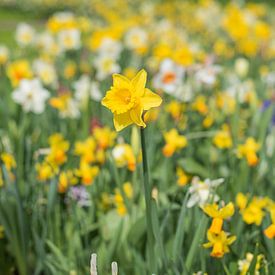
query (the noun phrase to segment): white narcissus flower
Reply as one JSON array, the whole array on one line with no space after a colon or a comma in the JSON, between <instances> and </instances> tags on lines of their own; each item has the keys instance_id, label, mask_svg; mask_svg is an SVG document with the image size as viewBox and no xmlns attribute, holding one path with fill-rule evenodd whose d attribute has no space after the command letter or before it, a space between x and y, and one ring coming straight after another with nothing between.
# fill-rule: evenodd
<instances>
[{"instance_id":1,"label":"white narcissus flower","mask_svg":"<svg viewBox=\"0 0 275 275\"><path fill-rule=\"evenodd\" d=\"M89 77L86 75L82 75L74 84L75 96L76 100L77 100L80 102L84 102L90 98L98 102L102 99L102 95L100 92L98 83L94 81L91 81Z\"/></svg>"},{"instance_id":2,"label":"white narcissus flower","mask_svg":"<svg viewBox=\"0 0 275 275\"><path fill-rule=\"evenodd\" d=\"M120 67L113 58L110 57L105 55L101 55L94 59L94 65L97 71L97 72L96 76L98 80L102 80L111 75L115 73L119 73L120 71Z\"/></svg>"},{"instance_id":3,"label":"white narcissus flower","mask_svg":"<svg viewBox=\"0 0 275 275\"><path fill-rule=\"evenodd\" d=\"M194 177L192 181L191 185L188 191L190 195L190 197L187 203L187 207L190 208L196 205L202 206L209 202L210 199L213 199L214 202L218 200L219 198L217 195L213 194L214 189L224 182L224 179L222 178L214 180L207 179L203 181L201 181L198 177Z\"/></svg>"},{"instance_id":4,"label":"white narcissus flower","mask_svg":"<svg viewBox=\"0 0 275 275\"><path fill-rule=\"evenodd\" d=\"M92 82L91 83L90 95L93 100L97 102L100 102L102 98L102 95L99 88L99 83L94 81Z\"/></svg>"},{"instance_id":5,"label":"white narcissus flower","mask_svg":"<svg viewBox=\"0 0 275 275\"><path fill-rule=\"evenodd\" d=\"M29 79L24 79L22 80L21 80L18 88L12 93L12 97L15 102L21 105L24 111L27 112L32 112L38 114L44 113L43 112L45 108L45 104L46 100L50 97L50 94L48 90L44 89L39 80L40 79L27 80Z\"/></svg>"},{"instance_id":6,"label":"white narcissus flower","mask_svg":"<svg viewBox=\"0 0 275 275\"><path fill-rule=\"evenodd\" d=\"M31 44L34 40L35 35L35 31L33 27L28 24L24 23L21 23L17 26L16 31L15 38L18 44L22 46L26 46Z\"/></svg>"},{"instance_id":7,"label":"white narcissus flower","mask_svg":"<svg viewBox=\"0 0 275 275\"><path fill-rule=\"evenodd\" d=\"M82 75L73 85L75 92L75 97L78 101L82 102L86 102L89 98L89 91L91 83L90 78L86 75Z\"/></svg>"},{"instance_id":8,"label":"white narcissus flower","mask_svg":"<svg viewBox=\"0 0 275 275\"><path fill-rule=\"evenodd\" d=\"M206 85L212 87L216 82L218 73L220 73L222 69L221 70L221 66L215 65L208 65L208 66L201 68L196 72L195 77L198 82Z\"/></svg>"},{"instance_id":9,"label":"white narcissus flower","mask_svg":"<svg viewBox=\"0 0 275 275\"><path fill-rule=\"evenodd\" d=\"M235 67L235 72L236 72L238 76L243 77L247 76L247 75L249 68L249 61L245 58L239 58L235 60L234 69Z\"/></svg>"},{"instance_id":10,"label":"white narcissus flower","mask_svg":"<svg viewBox=\"0 0 275 275\"><path fill-rule=\"evenodd\" d=\"M183 67L178 65L173 61L170 59L166 59L161 62L160 67L159 73L157 74L153 80L153 84L156 89L160 89L169 94L173 96L175 96L175 94L178 88L182 85L184 76L184 69Z\"/></svg>"},{"instance_id":11,"label":"white narcissus flower","mask_svg":"<svg viewBox=\"0 0 275 275\"><path fill-rule=\"evenodd\" d=\"M142 48L147 46L148 36L146 31L141 28L137 27L134 27L128 31L125 37L125 43L128 48L134 50Z\"/></svg>"},{"instance_id":12,"label":"white narcissus flower","mask_svg":"<svg viewBox=\"0 0 275 275\"><path fill-rule=\"evenodd\" d=\"M80 116L79 104L78 103L75 99L70 97L69 99L68 97L66 104L66 108L60 111L60 117L63 118L79 118Z\"/></svg>"},{"instance_id":13,"label":"white narcissus flower","mask_svg":"<svg viewBox=\"0 0 275 275\"><path fill-rule=\"evenodd\" d=\"M35 73L41 80L45 85L55 85L57 82L57 74L55 68L51 63L38 59L33 62L33 69Z\"/></svg>"},{"instance_id":14,"label":"white narcissus flower","mask_svg":"<svg viewBox=\"0 0 275 275\"><path fill-rule=\"evenodd\" d=\"M81 46L81 35L79 30L77 29L69 29L61 31L58 34L58 42L61 49L62 50L64 51L69 50L76 50L80 48Z\"/></svg>"},{"instance_id":15,"label":"white narcissus flower","mask_svg":"<svg viewBox=\"0 0 275 275\"><path fill-rule=\"evenodd\" d=\"M35 44L38 49L47 53L47 54L58 55L60 52L60 48L54 38L53 35L47 32L43 32L43 33L38 34L35 39Z\"/></svg>"},{"instance_id":16,"label":"white narcissus flower","mask_svg":"<svg viewBox=\"0 0 275 275\"><path fill-rule=\"evenodd\" d=\"M113 59L116 60L118 59L122 50L122 46L120 42L110 38L104 38L101 43L98 49L97 50L98 54L101 55L108 56Z\"/></svg>"}]
</instances>

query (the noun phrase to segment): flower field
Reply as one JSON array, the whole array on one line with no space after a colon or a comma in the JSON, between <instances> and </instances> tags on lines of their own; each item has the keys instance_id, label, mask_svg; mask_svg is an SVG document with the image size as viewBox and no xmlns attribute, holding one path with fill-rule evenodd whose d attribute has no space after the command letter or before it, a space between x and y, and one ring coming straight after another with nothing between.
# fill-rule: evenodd
<instances>
[{"instance_id":1,"label":"flower field","mask_svg":"<svg viewBox=\"0 0 275 275\"><path fill-rule=\"evenodd\" d=\"M122 275L241 274L275 274L275 8L268 2L255 3L248 1L221 2L212 0L188 1L95 1L48 1L26 0L27 7L15 1L4 1L6 6L10 2L25 15L19 16L15 25L0 18L0 79L0 274L7 275L89 275Z\"/></svg>"}]
</instances>

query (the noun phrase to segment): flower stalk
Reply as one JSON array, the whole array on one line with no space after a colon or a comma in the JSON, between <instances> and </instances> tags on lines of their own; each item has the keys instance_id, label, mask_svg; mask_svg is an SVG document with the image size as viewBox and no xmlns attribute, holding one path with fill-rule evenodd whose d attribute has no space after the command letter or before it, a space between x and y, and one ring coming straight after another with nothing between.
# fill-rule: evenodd
<instances>
[{"instance_id":1,"label":"flower stalk","mask_svg":"<svg viewBox=\"0 0 275 275\"><path fill-rule=\"evenodd\" d=\"M154 244L155 242L153 233L152 216L152 203L151 190L152 188L150 184L149 177L149 169L147 157L146 146L145 130L142 126L140 129L141 141L142 156L143 170L143 176L144 192L145 196L146 212L146 217L148 245L148 260L149 264L150 272L151 273L155 272L155 268L154 251Z\"/></svg>"}]
</instances>

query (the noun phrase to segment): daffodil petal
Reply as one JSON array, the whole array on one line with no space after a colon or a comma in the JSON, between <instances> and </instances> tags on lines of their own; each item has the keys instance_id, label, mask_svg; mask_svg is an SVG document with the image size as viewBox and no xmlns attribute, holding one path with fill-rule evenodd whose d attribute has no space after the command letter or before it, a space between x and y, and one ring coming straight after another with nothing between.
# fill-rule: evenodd
<instances>
[{"instance_id":1,"label":"daffodil petal","mask_svg":"<svg viewBox=\"0 0 275 275\"><path fill-rule=\"evenodd\" d=\"M139 126L144 127L146 127L146 125L143 120L142 118L143 108L142 110L142 105L140 104L139 103L136 107L130 110L130 116L133 122Z\"/></svg>"},{"instance_id":2,"label":"daffodil petal","mask_svg":"<svg viewBox=\"0 0 275 275\"><path fill-rule=\"evenodd\" d=\"M124 76L119 74L113 74L113 86L115 87L119 87L119 89L129 89L130 84L131 86L131 81Z\"/></svg>"},{"instance_id":3,"label":"daffodil petal","mask_svg":"<svg viewBox=\"0 0 275 275\"><path fill-rule=\"evenodd\" d=\"M229 203L228 203L225 207L220 210L220 214L221 218L226 219L230 217L234 214L234 206L232 202L231 202Z\"/></svg>"},{"instance_id":4,"label":"daffodil petal","mask_svg":"<svg viewBox=\"0 0 275 275\"><path fill-rule=\"evenodd\" d=\"M128 112L120 114L114 114L114 120L113 118L114 124L116 131L120 131L129 125L133 123L132 118L131 120L130 113Z\"/></svg>"},{"instance_id":5,"label":"daffodil petal","mask_svg":"<svg viewBox=\"0 0 275 275\"><path fill-rule=\"evenodd\" d=\"M145 91L145 87L147 78L147 74L145 70L142 70L137 73L137 74L131 81L132 85L133 85L136 96L143 96Z\"/></svg>"},{"instance_id":6,"label":"daffodil petal","mask_svg":"<svg viewBox=\"0 0 275 275\"><path fill-rule=\"evenodd\" d=\"M101 101L102 105L108 108L114 113L121 114L127 112L134 104L134 102L128 102L130 103L125 102L125 97L131 96L130 95L130 93L128 89L119 89L115 87L111 87L113 88L107 92L105 96Z\"/></svg>"},{"instance_id":7,"label":"daffodil petal","mask_svg":"<svg viewBox=\"0 0 275 275\"><path fill-rule=\"evenodd\" d=\"M161 105L162 101L161 97L157 94L152 92L152 91L146 88L145 91L144 95L141 99L141 103L142 105L144 110L149 110L150 108L157 107Z\"/></svg>"},{"instance_id":8,"label":"daffodil petal","mask_svg":"<svg viewBox=\"0 0 275 275\"><path fill-rule=\"evenodd\" d=\"M218 209L218 205L214 204L215 205L211 204L206 205L204 208L203 206L203 211L209 216L213 218L218 217L219 214Z\"/></svg>"},{"instance_id":9,"label":"daffodil petal","mask_svg":"<svg viewBox=\"0 0 275 275\"><path fill-rule=\"evenodd\" d=\"M213 246L214 245L210 242L203 244L204 249L205 248L209 248Z\"/></svg>"}]
</instances>

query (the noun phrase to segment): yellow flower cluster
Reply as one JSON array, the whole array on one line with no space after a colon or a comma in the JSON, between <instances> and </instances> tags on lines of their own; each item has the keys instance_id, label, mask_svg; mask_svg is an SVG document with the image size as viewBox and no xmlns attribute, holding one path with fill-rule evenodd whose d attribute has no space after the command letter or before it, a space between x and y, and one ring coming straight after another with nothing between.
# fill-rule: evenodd
<instances>
[{"instance_id":1,"label":"yellow flower cluster","mask_svg":"<svg viewBox=\"0 0 275 275\"><path fill-rule=\"evenodd\" d=\"M245 157L249 165L250 166L256 166L259 160L257 154L256 154L260 147L259 143L256 142L254 138L248 137L250 138L247 138L244 144L238 146L238 150L237 153L238 157L242 158Z\"/></svg>"},{"instance_id":2,"label":"yellow flower cluster","mask_svg":"<svg viewBox=\"0 0 275 275\"><path fill-rule=\"evenodd\" d=\"M229 252L229 246L236 240L236 236L232 236L228 237L229 234L223 231L222 228L223 224L223 220L231 217L234 213L234 205L230 202L225 206L219 209L218 204L209 204L203 207L203 211L209 216L213 218L211 226L207 232L207 237L209 242L203 245L206 248L213 247L211 254L212 257L222 258L224 254Z\"/></svg>"},{"instance_id":3,"label":"yellow flower cluster","mask_svg":"<svg viewBox=\"0 0 275 275\"><path fill-rule=\"evenodd\" d=\"M165 157L170 157L177 151L187 146L187 138L184 136L179 134L177 130L178 129L171 129L171 130L165 133L164 134L164 138L166 143L162 151Z\"/></svg>"},{"instance_id":4,"label":"yellow flower cluster","mask_svg":"<svg viewBox=\"0 0 275 275\"><path fill-rule=\"evenodd\" d=\"M258 226L260 226L261 225L263 220L266 215L267 211L270 213L271 221L271 225L264 230L264 234L269 238L271 239L275 238L275 205L274 201L267 197L257 197L255 196L249 200L249 196L242 193L238 193L236 197L236 203L240 210L240 212L242 216L245 223L250 224L254 224Z\"/></svg>"},{"instance_id":5,"label":"yellow flower cluster","mask_svg":"<svg viewBox=\"0 0 275 275\"><path fill-rule=\"evenodd\" d=\"M223 125L222 130L219 130L214 137L213 140L214 145L218 147L220 149L227 149L232 147L233 145L231 136L228 125Z\"/></svg>"},{"instance_id":6,"label":"yellow flower cluster","mask_svg":"<svg viewBox=\"0 0 275 275\"><path fill-rule=\"evenodd\" d=\"M113 145L116 137L116 133L112 131L107 127L99 128L101 127L97 127L93 130L93 134L83 141L77 141L74 146L74 154L80 158L78 168L73 167L73 168L64 170L62 167L68 160L68 151L70 146L68 141L66 141L60 133L55 134L49 137L49 143L50 147L43 162L36 165L37 177L40 181L46 181L58 175L58 189L60 193L66 192L69 186L77 184L79 182L84 185L91 185L99 172L99 166L105 162L106 154L106 150Z\"/></svg>"}]
</instances>

